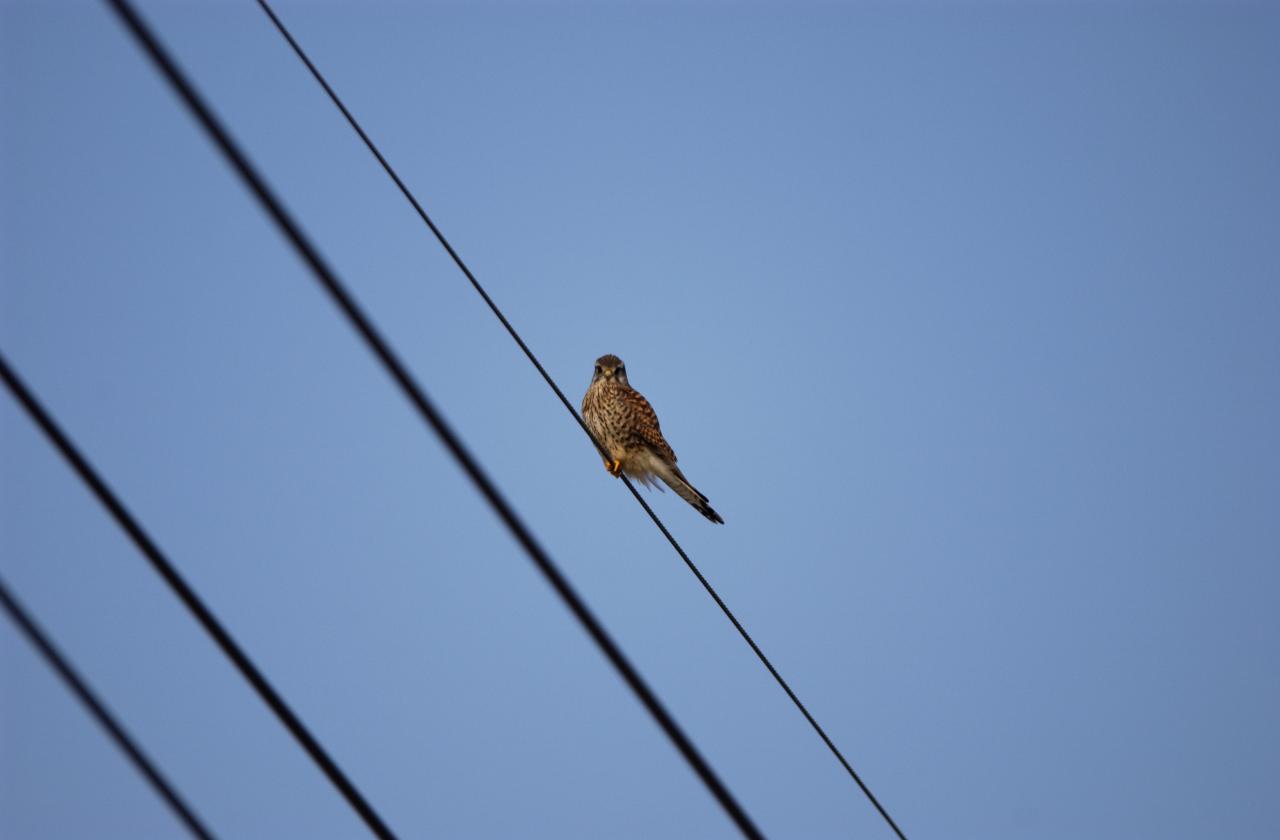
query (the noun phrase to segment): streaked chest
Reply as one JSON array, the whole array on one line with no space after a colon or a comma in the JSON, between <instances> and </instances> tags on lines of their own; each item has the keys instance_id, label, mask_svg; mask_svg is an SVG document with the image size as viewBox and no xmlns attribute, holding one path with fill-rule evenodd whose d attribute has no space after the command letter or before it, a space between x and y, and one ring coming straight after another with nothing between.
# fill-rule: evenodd
<instances>
[{"instance_id":1,"label":"streaked chest","mask_svg":"<svg viewBox=\"0 0 1280 840\"><path fill-rule=\"evenodd\" d=\"M584 419L606 432L612 432L620 428L625 422L628 406L621 386L614 382L606 381L594 384L589 390L584 401Z\"/></svg>"}]
</instances>

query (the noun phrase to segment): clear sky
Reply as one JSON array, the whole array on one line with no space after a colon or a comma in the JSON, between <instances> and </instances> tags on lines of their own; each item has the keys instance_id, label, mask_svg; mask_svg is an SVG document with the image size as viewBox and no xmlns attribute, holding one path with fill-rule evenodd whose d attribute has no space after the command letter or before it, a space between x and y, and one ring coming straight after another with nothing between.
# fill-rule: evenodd
<instances>
[{"instance_id":1,"label":"clear sky","mask_svg":"<svg viewBox=\"0 0 1280 840\"><path fill-rule=\"evenodd\" d=\"M686 472L728 521L713 527L670 492L649 500L912 838L1276 838L1280 819L1280 48L1278 4L395 4L280 2L280 12L561 385L577 401L598 355L616 352L655 407ZM0 19L0 347L401 837L733 837L733 828L510 539L108 11L98 2L2 2ZM765 832L777 838L889 837L890 833L623 488L252 2L143 2L140 7L519 510ZM222 837L361 838L364 829L12 402L0 394L0 572ZM181 837L169 812L6 621L0 621L0 837Z\"/></svg>"}]
</instances>

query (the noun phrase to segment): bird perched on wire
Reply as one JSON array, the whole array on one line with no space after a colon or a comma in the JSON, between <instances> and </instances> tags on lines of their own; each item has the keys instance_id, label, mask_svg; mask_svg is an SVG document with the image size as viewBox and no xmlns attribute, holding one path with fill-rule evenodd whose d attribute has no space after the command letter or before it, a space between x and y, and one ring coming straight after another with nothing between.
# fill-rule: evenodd
<instances>
[{"instance_id":1,"label":"bird perched on wire","mask_svg":"<svg viewBox=\"0 0 1280 840\"><path fill-rule=\"evenodd\" d=\"M608 354L596 360L592 381L583 399L582 416L590 431L609 454L605 462L606 469L616 477L624 473L647 486L657 486L653 479L658 478L713 523L724 523L723 519L708 503L708 499L690 484L676 465L677 457L661 433L657 416L647 400L629 384L624 363L616 355Z\"/></svg>"}]
</instances>

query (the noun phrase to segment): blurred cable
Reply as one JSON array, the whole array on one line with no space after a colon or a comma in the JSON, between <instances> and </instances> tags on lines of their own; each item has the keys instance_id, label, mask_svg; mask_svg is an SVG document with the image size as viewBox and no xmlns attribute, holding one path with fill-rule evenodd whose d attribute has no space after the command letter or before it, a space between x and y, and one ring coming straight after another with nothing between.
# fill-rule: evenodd
<instances>
[{"instance_id":1,"label":"blurred cable","mask_svg":"<svg viewBox=\"0 0 1280 840\"><path fill-rule=\"evenodd\" d=\"M308 238L134 9L128 0L105 0L115 11L243 181L284 234L354 328L501 519L577 619L744 835L753 838L763 837L759 830L583 601L443 417Z\"/></svg>"},{"instance_id":2,"label":"blurred cable","mask_svg":"<svg viewBox=\"0 0 1280 840\"><path fill-rule=\"evenodd\" d=\"M107 708L11 592L5 582L0 577L0 603L13 621L59 676L159 794L195 837L212 840L213 836L158 768L147 756Z\"/></svg>"},{"instance_id":3,"label":"blurred cable","mask_svg":"<svg viewBox=\"0 0 1280 840\"><path fill-rule=\"evenodd\" d=\"M266 1L256 1L345 118L366 146L487 305L606 461L611 457L587 427L578 412L505 316L424 209ZM906 840L905 835L841 752L787 683L628 478L620 476L634 497L729 620L863 793L901 840Z\"/></svg>"},{"instance_id":4,"label":"blurred cable","mask_svg":"<svg viewBox=\"0 0 1280 840\"><path fill-rule=\"evenodd\" d=\"M395 836L329 755L176 569L38 401L0 353L0 376L15 398L124 531L233 664L360 816L375 835L384 840L394 840Z\"/></svg>"}]
</instances>

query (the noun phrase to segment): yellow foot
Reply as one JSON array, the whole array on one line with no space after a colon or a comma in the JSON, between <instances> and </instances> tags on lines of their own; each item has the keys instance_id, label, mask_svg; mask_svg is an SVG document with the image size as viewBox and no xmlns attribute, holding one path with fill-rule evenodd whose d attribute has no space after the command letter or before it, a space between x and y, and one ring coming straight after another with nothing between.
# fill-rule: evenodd
<instances>
[{"instance_id":1,"label":"yellow foot","mask_svg":"<svg viewBox=\"0 0 1280 840\"><path fill-rule=\"evenodd\" d=\"M612 475L616 477L620 477L622 470L622 461L615 459L605 462L606 470Z\"/></svg>"}]
</instances>

